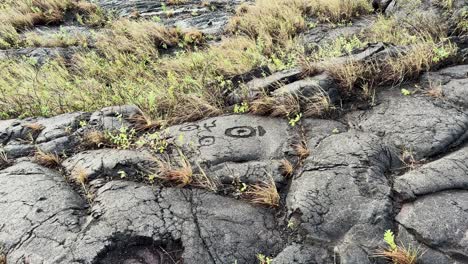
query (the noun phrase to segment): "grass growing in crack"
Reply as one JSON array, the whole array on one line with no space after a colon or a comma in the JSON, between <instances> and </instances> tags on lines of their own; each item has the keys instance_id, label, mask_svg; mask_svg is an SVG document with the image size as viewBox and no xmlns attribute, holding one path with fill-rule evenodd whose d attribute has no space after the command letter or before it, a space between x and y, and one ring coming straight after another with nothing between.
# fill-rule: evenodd
<instances>
[{"instance_id":1,"label":"grass growing in crack","mask_svg":"<svg viewBox=\"0 0 468 264\"><path fill-rule=\"evenodd\" d=\"M290 177L293 175L295 167L294 169L294 167L289 160L285 159L284 159L282 160L281 160L279 169L284 177Z\"/></svg>"},{"instance_id":2,"label":"grass growing in crack","mask_svg":"<svg viewBox=\"0 0 468 264\"><path fill-rule=\"evenodd\" d=\"M128 149L132 147L136 139L136 132L133 128L131 129L124 126L121 126L118 131L107 131L105 134L107 141L118 149Z\"/></svg>"},{"instance_id":3,"label":"grass growing in crack","mask_svg":"<svg viewBox=\"0 0 468 264\"><path fill-rule=\"evenodd\" d=\"M61 162L61 158L55 153L48 153L41 151L43 150L38 149L35 153L34 160L40 165L51 168L60 166Z\"/></svg>"},{"instance_id":4,"label":"grass growing in crack","mask_svg":"<svg viewBox=\"0 0 468 264\"><path fill-rule=\"evenodd\" d=\"M84 135L81 142L84 147L89 148L100 148L107 145L110 145L108 139L105 134L101 131L95 130L90 130L92 131L87 131Z\"/></svg>"},{"instance_id":5,"label":"grass growing in crack","mask_svg":"<svg viewBox=\"0 0 468 264\"><path fill-rule=\"evenodd\" d=\"M291 47L293 44L293 38L301 31L305 30L307 26L305 19L308 15L317 17L319 21L326 22L336 22L349 21L352 17L370 13L371 7L368 1L360 0L356 1L348 0L313 0L309 1L299 0L257 0L255 5L244 4L239 7L237 12L237 16L233 18L228 26L228 30L234 33L246 35L261 42L265 52L272 55L274 49Z\"/></svg>"},{"instance_id":6,"label":"grass growing in crack","mask_svg":"<svg viewBox=\"0 0 468 264\"><path fill-rule=\"evenodd\" d=\"M395 238L393 233L391 230L387 230L384 235L384 239L387 245L387 249L379 250L375 256L385 258L390 261L394 264L416 264L419 256L422 255L419 249L412 249L411 247L407 247L399 245L395 242Z\"/></svg>"},{"instance_id":7,"label":"grass growing in crack","mask_svg":"<svg viewBox=\"0 0 468 264\"><path fill-rule=\"evenodd\" d=\"M89 173L85 168L81 167L78 167L74 168L70 175L70 178L77 184L81 187L83 191L88 202L89 203L91 204L93 200L93 195L86 186L86 184L89 178Z\"/></svg>"},{"instance_id":8,"label":"grass growing in crack","mask_svg":"<svg viewBox=\"0 0 468 264\"><path fill-rule=\"evenodd\" d=\"M12 161L9 159L7 154L3 148L3 146L4 145L0 144L0 169L2 169L6 167L11 164Z\"/></svg>"},{"instance_id":9,"label":"grass growing in crack","mask_svg":"<svg viewBox=\"0 0 468 264\"><path fill-rule=\"evenodd\" d=\"M279 205L280 197L275 183L272 178L270 181L252 185L248 187L247 191L244 194L248 199L251 203L256 204L263 205L271 207L278 207Z\"/></svg>"},{"instance_id":10,"label":"grass growing in crack","mask_svg":"<svg viewBox=\"0 0 468 264\"><path fill-rule=\"evenodd\" d=\"M301 142L294 145L293 144L293 148L295 152L295 154L300 158L298 159L303 160L307 158L310 154L310 150L308 147L306 142L305 141L301 141Z\"/></svg>"},{"instance_id":11,"label":"grass growing in crack","mask_svg":"<svg viewBox=\"0 0 468 264\"><path fill-rule=\"evenodd\" d=\"M199 173L193 175L193 185L200 188L212 191L212 192L217 193L221 184L218 178L209 177L205 172L202 167L198 164L197 165Z\"/></svg>"},{"instance_id":12,"label":"grass growing in crack","mask_svg":"<svg viewBox=\"0 0 468 264\"><path fill-rule=\"evenodd\" d=\"M266 256L263 254L257 254L257 258L259 262L259 264L271 264L273 260L271 257Z\"/></svg>"},{"instance_id":13,"label":"grass growing in crack","mask_svg":"<svg viewBox=\"0 0 468 264\"><path fill-rule=\"evenodd\" d=\"M152 178L157 178L167 182L173 183L177 185L177 187L183 187L188 185L193 182L193 172L192 167L188 160L183 156L177 161L177 167L172 166L169 162L161 160L157 160L158 166L158 170Z\"/></svg>"},{"instance_id":14,"label":"grass growing in crack","mask_svg":"<svg viewBox=\"0 0 468 264\"><path fill-rule=\"evenodd\" d=\"M364 91L361 87L367 87L367 91L370 91L374 87L382 85L393 85L401 83L407 80L414 79L423 72L429 70L440 61L454 55L457 48L450 43L437 43L429 41L411 45L408 50L403 52L397 56L389 58L383 61L357 62L351 61L328 70L343 90L344 94L356 94L359 90ZM384 72L386 74L378 74ZM367 92L367 96L371 93Z\"/></svg>"},{"instance_id":15,"label":"grass growing in crack","mask_svg":"<svg viewBox=\"0 0 468 264\"><path fill-rule=\"evenodd\" d=\"M6 255L4 252L4 248L2 247L0 247L0 264L7 264L7 260Z\"/></svg>"}]
</instances>

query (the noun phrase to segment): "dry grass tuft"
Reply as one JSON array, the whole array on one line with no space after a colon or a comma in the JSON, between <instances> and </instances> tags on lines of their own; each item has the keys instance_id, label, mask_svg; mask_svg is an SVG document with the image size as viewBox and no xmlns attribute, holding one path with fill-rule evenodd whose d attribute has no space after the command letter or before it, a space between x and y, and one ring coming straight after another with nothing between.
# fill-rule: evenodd
<instances>
[{"instance_id":1,"label":"dry grass tuft","mask_svg":"<svg viewBox=\"0 0 468 264\"><path fill-rule=\"evenodd\" d=\"M34 132L38 132L42 131L45 127L41 124L37 123L30 123L23 126L33 131Z\"/></svg>"},{"instance_id":2,"label":"dry grass tuft","mask_svg":"<svg viewBox=\"0 0 468 264\"><path fill-rule=\"evenodd\" d=\"M306 142L305 141L301 141L301 142L294 145L293 144L293 148L297 156L302 160L306 159L310 154L310 150L308 147Z\"/></svg>"},{"instance_id":3,"label":"dry grass tuft","mask_svg":"<svg viewBox=\"0 0 468 264\"><path fill-rule=\"evenodd\" d=\"M1 144L0 147L0 168L3 168L11 164L12 161L9 159L7 154L3 149Z\"/></svg>"},{"instance_id":4,"label":"dry grass tuft","mask_svg":"<svg viewBox=\"0 0 468 264\"><path fill-rule=\"evenodd\" d=\"M330 101L330 99L328 95L325 91L321 90L316 95L306 99L306 103L304 103L305 106L303 110L305 118L306 117L320 117L324 116L328 113L332 112L335 109L333 105Z\"/></svg>"},{"instance_id":5,"label":"dry grass tuft","mask_svg":"<svg viewBox=\"0 0 468 264\"><path fill-rule=\"evenodd\" d=\"M219 179L215 178L209 177L201 167L197 164L200 173L194 174L193 177L193 185L197 187L212 191L213 192L218 192L220 184Z\"/></svg>"},{"instance_id":6,"label":"dry grass tuft","mask_svg":"<svg viewBox=\"0 0 468 264\"><path fill-rule=\"evenodd\" d=\"M272 180L269 182L265 182L258 184L253 185L249 187L249 189L245 193L246 197L247 196L251 203L256 204L265 205L271 207L278 207L279 205L280 197L276 187L276 183Z\"/></svg>"},{"instance_id":7,"label":"dry grass tuft","mask_svg":"<svg viewBox=\"0 0 468 264\"><path fill-rule=\"evenodd\" d=\"M246 35L261 42L266 54L271 54L276 48L282 48L291 47L293 38L300 32L306 29L306 16L316 16L319 21L336 23L350 20L353 17L365 14L370 13L372 9L369 2L365 0L311 0L307 1L303 0L257 0L254 5L243 4L238 9L237 16L231 19L227 29L229 32Z\"/></svg>"},{"instance_id":8,"label":"dry grass tuft","mask_svg":"<svg viewBox=\"0 0 468 264\"><path fill-rule=\"evenodd\" d=\"M6 255L4 254L0 251L0 264L7 264L7 262Z\"/></svg>"},{"instance_id":9,"label":"dry grass tuft","mask_svg":"<svg viewBox=\"0 0 468 264\"><path fill-rule=\"evenodd\" d=\"M162 125L160 121L155 121L151 119L148 115L144 114L140 114L133 116L129 121L134 124L133 128L134 128L136 132L146 132L155 130L160 129Z\"/></svg>"},{"instance_id":10,"label":"dry grass tuft","mask_svg":"<svg viewBox=\"0 0 468 264\"><path fill-rule=\"evenodd\" d=\"M100 131L96 130L87 131L83 138L82 143L85 147L98 148L105 146L109 144L108 139L104 133Z\"/></svg>"},{"instance_id":11,"label":"dry grass tuft","mask_svg":"<svg viewBox=\"0 0 468 264\"><path fill-rule=\"evenodd\" d=\"M395 241L395 237L394 233L390 230L386 230L384 234L384 240L387 244L387 248L383 249L377 251L376 257L383 257L395 264L416 264L418 256L424 254L418 249L420 248L413 249L410 247L407 248L403 246L398 245Z\"/></svg>"},{"instance_id":12,"label":"dry grass tuft","mask_svg":"<svg viewBox=\"0 0 468 264\"><path fill-rule=\"evenodd\" d=\"M375 87L383 85L396 85L408 80L414 79L419 76L422 72L428 71L442 61L448 59L456 53L456 46L450 43L436 43L430 40L411 45L408 50L402 51L395 56L382 60L374 60L366 62L360 62L352 61L339 65L334 65L328 69L330 73L338 83L345 95L358 94L357 89L365 90L366 93Z\"/></svg>"},{"instance_id":13,"label":"dry grass tuft","mask_svg":"<svg viewBox=\"0 0 468 264\"><path fill-rule=\"evenodd\" d=\"M34 157L36 162L41 165L47 167L51 167L51 168L60 166L61 162L61 158L55 153L46 153L41 150L37 150Z\"/></svg>"},{"instance_id":14,"label":"dry grass tuft","mask_svg":"<svg viewBox=\"0 0 468 264\"><path fill-rule=\"evenodd\" d=\"M96 12L98 9L96 5L85 1L77 0L4 0L0 5L0 21L4 24L12 25L14 28L23 29L31 27L35 25L41 25L56 24L63 22L66 11L73 11L85 15L89 15Z\"/></svg>"},{"instance_id":15,"label":"dry grass tuft","mask_svg":"<svg viewBox=\"0 0 468 264\"><path fill-rule=\"evenodd\" d=\"M281 162L280 167L279 166L281 172L283 176L287 177L291 177L293 174L295 169L294 167L289 160L285 159L284 158Z\"/></svg>"},{"instance_id":16,"label":"dry grass tuft","mask_svg":"<svg viewBox=\"0 0 468 264\"><path fill-rule=\"evenodd\" d=\"M75 181L75 183L82 185L82 187L86 190L85 185L88 179L89 175L86 169L79 167L80 168L75 168L72 172L70 176L73 181Z\"/></svg>"},{"instance_id":17,"label":"dry grass tuft","mask_svg":"<svg viewBox=\"0 0 468 264\"><path fill-rule=\"evenodd\" d=\"M97 48L108 58L119 59L122 53L127 54L133 54L141 59L145 59L148 57L156 57L158 54L158 49L166 49L170 47L173 47L184 41L185 34L176 28L168 28L150 21L137 21L126 19L119 19L112 23L108 31L98 35L96 43ZM191 32L189 36L198 36L195 32ZM198 42L200 37L193 40Z\"/></svg>"},{"instance_id":18,"label":"dry grass tuft","mask_svg":"<svg viewBox=\"0 0 468 264\"><path fill-rule=\"evenodd\" d=\"M192 183L193 179L193 171L191 165L188 160L184 156L178 163L179 168L173 168L169 162L158 160L158 166L159 172L156 177L165 181L177 184L177 187L183 187Z\"/></svg>"},{"instance_id":19,"label":"dry grass tuft","mask_svg":"<svg viewBox=\"0 0 468 264\"><path fill-rule=\"evenodd\" d=\"M179 5L184 4L188 2L188 0L168 0L167 3L169 5Z\"/></svg>"},{"instance_id":20,"label":"dry grass tuft","mask_svg":"<svg viewBox=\"0 0 468 264\"><path fill-rule=\"evenodd\" d=\"M269 116L276 117L286 117L293 113L300 113L300 106L298 98L295 96L289 94L281 97L273 97L265 96L259 99L257 99L251 102L249 108L251 113L257 115Z\"/></svg>"},{"instance_id":21,"label":"dry grass tuft","mask_svg":"<svg viewBox=\"0 0 468 264\"><path fill-rule=\"evenodd\" d=\"M431 97L436 98L440 98L444 97L444 95L443 91L441 87L433 87L425 91L425 95L426 94Z\"/></svg>"},{"instance_id":22,"label":"dry grass tuft","mask_svg":"<svg viewBox=\"0 0 468 264\"><path fill-rule=\"evenodd\" d=\"M418 250L413 250L398 246L395 250L381 250L383 251L377 253L376 256L385 258L395 264L416 264L419 253Z\"/></svg>"}]
</instances>

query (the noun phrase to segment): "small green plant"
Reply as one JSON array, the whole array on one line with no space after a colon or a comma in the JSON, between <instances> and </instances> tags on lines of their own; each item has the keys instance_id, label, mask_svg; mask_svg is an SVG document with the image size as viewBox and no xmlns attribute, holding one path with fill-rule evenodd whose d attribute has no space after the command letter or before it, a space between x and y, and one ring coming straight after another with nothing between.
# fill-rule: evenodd
<instances>
[{"instance_id":1,"label":"small green plant","mask_svg":"<svg viewBox=\"0 0 468 264\"><path fill-rule=\"evenodd\" d=\"M389 260L394 264L416 264L417 259L419 255L421 255L419 249L413 249L410 247L407 248L403 246L399 246L395 241L394 233L390 230L386 230L384 234L384 240L387 244L387 248L377 252L376 256L385 258Z\"/></svg>"},{"instance_id":2,"label":"small green plant","mask_svg":"<svg viewBox=\"0 0 468 264\"><path fill-rule=\"evenodd\" d=\"M157 23L161 22L161 18L158 16L154 16L153 15L152 20Z\"/></svg>"},{"instance_id":3,"label":"small green plant","mask_svg":"<svg viewBox=\"0 0 468 264\"><path fill-rule=\"evenodd\" d=\"M293 118L288 118L289 120L289 125L293 127L297 125L296 124L300 121L302 117L302 113L298 113L300 114L296 114Z\"/></svg>"},{"instance_id":4,"label":"small green plant","mask_svg":"<svg viewBox=\"0 0 468 264\"><path fill-rule=\"evenodd\" d=\"M169 145L169 144L165 138L159 133L153 133L146 136L148 137L143 137L136 142L137 147L141 148L142 147L147 146L154 151L160 153L164 153Z\"/></svg>"},{"instance_id":5,"label":"small green plant","mask_svg":"<svg viewBox=\"0 0 468 264\"><path fill-rule=\"evenodd\" d=\"M240 184L239 190L242 194L243 193L248 189L248 185L242 182Z\"/></svg>"},{"instance_id":6,"label":"small green plant","mask_svg":"<svg viewBox=\"0 0 468 264\"><path fill-rule=\"evenodd\" d=\"M338 128L334 128L332 131L333 134L337 134L341 132L340 131Z\"/></svg>"},{"instance_id":7,"label":"small green plant","mask_svg":"<svg viewBox=\"0 0 468 264\"><path fill-rule=\"evenodd\" d=\"M147 176L147 180L148 180L150 184L153 184L154 183L156 178L157 178L156 174L150 174Z\"/></svg>"},{"instance_id":8,"label":"small green plant","mask_svg":"<svg viewBox=\"0 0 468 264\"><path fill-rule=\"evenodd\" d=\"M295 225L294 221L291 219L290 219L287 224L287 227L290 229L294 229Z\"/></svg>"},{"instance_id":9,"label":"small green plant","mask_svg":"<svg viewBox=\"0 0 468 264\"><path fill-rule=\"evenodd\" d=\"M248 103L244 102L239 105L237 104L234 105L234 113L238 114L245 113L249 111L249 107Z\"/></svg>"},{"instance_id":10,"label":"small green plant","mask_svg":"<svg viewBox=\"0 0 468 264\"><path fill-rule=\"evenodd\" d=\"M132 145L135 138L136 133L134 129L128 129L127 127L123 126L118 130L118 132L117 133L113 132L106 132L106 136L109 141L119 149L129 149Z\"/></svg>"},{"instance_id":11,"label":"small green plant","mask_svg":"<svg viewBox=\"0 0 468 264\"><path fill-rule=\"evenodd\" d=\"M271 264L272 262L272 258L269 257L262 254L257 254L257 259L259 260L259 264Z\"/></svg>"},{"instance_id":12,"label":"small green plant","mask_svg":"<svg viewBox=\"0 0 468 264\"><path fill-rule=\"evenodd\" d=\"M86 127L88 125L87 121L83 120L82 119L79 123L79 126L82 128Z\"/></svg>"},{"instance_id":13,"label":"small green plant","mask_svg":"<svg viewBox=\"0 0 468 264\"><path fill-rule=\"evenodd\" d=\"M127 173L125 171L121 170L119 170L118 172L118 176L119 175L121 179L123 179L127 177Z\"/></svg>"},{"instance_id":14,"label":"small green plant","mask_svg":"<svg viewBox=\"0 0 468 264\"><path fill-rule=\"evenodd\" d=\"M433 52L434 52L434 56L432 59L433 62L437 63L447 58L451 55L451 52L448 50L443 46L441 47L434 47Z\"/></svg>"},{"instance_id":15,"label":"small green plant","mask_svg":"<svg viewBox=\"0 0 468 264\"><path fill-rule=\"evenodd\" d=\"M313 29L317 27L317 23L313 22L309 22L307 25L308 29Z\"/></svg>"},{"instance_id":16,"label":"small green plant","mask_svg":"<svg viewBox=\"0 0 468 264\"><path fill-rule=\"evenodd\" d=\"M387 244L391 250L396 250L397 248L397 244L396 246L394 234L391 230L386 230L386 232L384 234L384 240Z\"/></svg>"},{"instance_id":17,"label":"small green plant","mask_svg":"<svg viewBox=\"0 0 468 264\"><path fill-rule=\"evenodd\" d=\"M405 96L408 96L412 94L411 91L408 90L403 88L402 90L401 88L401 94Z\"/></svg>"}]
</instances>

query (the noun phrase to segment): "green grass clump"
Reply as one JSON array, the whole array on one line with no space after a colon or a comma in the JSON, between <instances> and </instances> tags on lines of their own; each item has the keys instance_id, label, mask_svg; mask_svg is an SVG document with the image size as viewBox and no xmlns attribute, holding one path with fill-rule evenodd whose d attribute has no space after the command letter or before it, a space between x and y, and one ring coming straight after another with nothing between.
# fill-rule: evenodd
<instances>
[{"instance_id":1,"label":"green grass clump","mask_svg":"<svg viewBox=\"0 0 468 264\"><path fill-rule=\"evenodd\" d=\"M13 48L29 44L21 41L18 32L31 28L37 25L56 25L63 22L67 13L74 13L78 22L88 25L93 26L103 25L106 19L103 12L96 5L84 0L5 0L0 3L0 49Z\"/></svg>"},{"instance_id":2,"label":"green grass clump","mask_svg":"<svg viewBox=\"0 0 468 264\"><path fill-rule=\"evenodd\" d=\"M144 57L129 53L115 51L110 59L95 51L78 53L74 58L74 65L70 68L63 60L57 59L40 66L32 60L14 59L0 61L0 101L3 109L3 115L14 116L30 116L35 115L48 116L70 111L82 110L91 111L110 105L117 105L130 103L138 105L155 119L178 120L183 117L190 119L200 118L200 115L219 113L222 105L221 89L227 88L229 83L224 76L230 76L247 71L262 64L263 58L254 43L244 38L235 38L203 51L189 51L181 52L177 56L154 59L150 56Z\"/></svg>"},{"instance_id":3,"label":"green grass clump","mask_svg":"<svg viewBox=\"0 0 468 264\"><path fill-rule=\"evenodd\" d=\"M395 84L415 77L453 55L457 48L446 41L447 23L430 12L414 13L408 19L400 16L379 17L369 29L353 36L340 37L317 48L305 56L300 34L305 29L312 16L314 23L346 24L354 18L372 12L369 0L259 0L252 4L242 4L226 29L229 33L220 43L209 46L204 45L206 36L195 30L186 31L176 28L165 27L152 20L139 19L109 18L92 4L81 0L8 0L0 6L0 48L13 48L23 46L39 46L56 47L81 46L80 50L69 60L57 58L40 65L32 59L22 58L0 60L0 118L36 116L50 116L72 111L93 111L109 105L136 104L156 123L173 124L221 114L225 107L225 93L238 85L231 82L231 78L265 65L274 70L287 69L301 61L310 66L306 73L314 74L318 71L329 71L346 93L352 94L364 91L366 95L376 86L383 84ZM301 112L324 113L334 108L325 94L309 99L309 108L299 107L298 98L265 98L259 101L247 102L252 113L291 117ZM384 42L408 46L404 53L384 62L356 63L325 63L333 58L350 54L358 48L364 47L371 42ZM38 24L59 23L66 12L74 12L77 22L104 27L90 36L72 35L61 31L48 39L35 33L17 34L24 29ZM170 55L166 54L165 50L171 50ZM414 1L409 4L418 6ZM91 49L88 42L93 44Z\"/></svg>"}]
</instances>

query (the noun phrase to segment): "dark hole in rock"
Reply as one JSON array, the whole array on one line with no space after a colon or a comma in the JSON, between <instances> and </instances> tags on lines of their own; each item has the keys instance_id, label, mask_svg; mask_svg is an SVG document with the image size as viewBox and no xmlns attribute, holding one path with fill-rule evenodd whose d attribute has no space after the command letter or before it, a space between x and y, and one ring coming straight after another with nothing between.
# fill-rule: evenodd
<instances>
[{"instance_id":1,"label":"dark hole in rock","mask_svg":"<svg viewBox=\"0 0 468 264\"><path fill-rule=\"evenodd\" d=\"M97 260L93 263L98 264L182 264L183 262L181 257L183 252L183 248L180 241L173 241L166 243L159 243L148 237L131 237L122 235L120 236L116 236L113 240L110 247L106 248L106 250L98 255Z\"/></svg>"}]
</instances>

